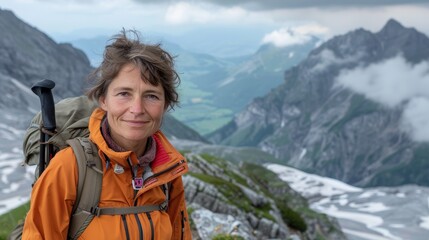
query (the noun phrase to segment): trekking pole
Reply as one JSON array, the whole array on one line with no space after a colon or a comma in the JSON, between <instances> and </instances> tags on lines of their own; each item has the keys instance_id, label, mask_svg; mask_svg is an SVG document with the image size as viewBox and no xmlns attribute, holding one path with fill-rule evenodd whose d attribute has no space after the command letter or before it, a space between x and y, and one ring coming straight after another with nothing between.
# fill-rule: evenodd
<instances>
[{"instance_id":1,"label":"trekking pole","mask_svg":"<svg viewBox=\"0 0 429 240\"><path fill-rule=\"evenodd\" d=\"M45 79L34 84L31 89L35 94L39 96L41 104L42 125L40 131L40 150L38 168L39 166L39 177L45 169L46 164L48 164L51 157L53 153L53 146L47 143L49 139L55 131L56 126L55 111L55 107L51 90L55 87L55 83L51 80Z\"/></svg>"}]
</instances>

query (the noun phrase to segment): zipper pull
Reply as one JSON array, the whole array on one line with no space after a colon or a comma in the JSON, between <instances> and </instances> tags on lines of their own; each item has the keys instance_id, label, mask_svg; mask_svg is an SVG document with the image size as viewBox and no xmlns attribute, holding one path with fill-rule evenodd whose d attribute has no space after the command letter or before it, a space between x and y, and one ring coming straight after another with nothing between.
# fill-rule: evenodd
<instances>
[{"instance_id":1,"label":"zipper pull","mask_svg":"<svg viewBox=\"0 0 429 240\"><path fill-rule=\"evenodd\" d=\"M132 183L133 189L137 191L143 188L143 178L139 177L136 177L132 179Z\"/></svg>"},{"instance_id":2,"label":"zipper pull","mask_svg":"<svg viewBox=\"0 0 429 240\"><path fill-rule=\"evenodd\" d=\"M137 175L139 165L138 167L138 165L134 165L133 167L132 165L133 176L132 183L133 189L137 191L141 189L142 187L143 189L143 178L141 177L136 177Z\"/></svg>"}]
</instances>

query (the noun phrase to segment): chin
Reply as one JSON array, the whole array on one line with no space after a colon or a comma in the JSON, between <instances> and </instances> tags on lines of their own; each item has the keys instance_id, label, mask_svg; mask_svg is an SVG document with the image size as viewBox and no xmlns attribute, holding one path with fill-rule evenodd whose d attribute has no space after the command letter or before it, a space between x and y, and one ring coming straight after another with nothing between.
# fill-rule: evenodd
<instances>
[{"instance_id":1,"label":"chin","mask_svg":"<svg viewBox=\"0 0 429 240\"><path fill-rule=\"evenodd\" d=\"M149 137L153 135L151 134L137 134L139 135L134 134L130 134L130 135L126 137L128 139L134 141L141 141L145 140Z\"/></svg>"}]
</instances>

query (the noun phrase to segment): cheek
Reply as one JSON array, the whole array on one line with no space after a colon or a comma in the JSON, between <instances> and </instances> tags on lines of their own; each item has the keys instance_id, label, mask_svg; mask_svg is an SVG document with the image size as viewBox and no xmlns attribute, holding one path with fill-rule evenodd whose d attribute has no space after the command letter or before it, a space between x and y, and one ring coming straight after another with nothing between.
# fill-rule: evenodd
<instances>
[{"instance_id":1,"label":"cheek","mask_svg":"<svg viewBox=\"0 0 429 240\"><path fill-rule=\"evenodd\" d=\"M163 109L157 108L159 109L155 109L151 112L153 113L151 114L154 119L161 121L165 112Z\"/></svg>"}]
</instances>

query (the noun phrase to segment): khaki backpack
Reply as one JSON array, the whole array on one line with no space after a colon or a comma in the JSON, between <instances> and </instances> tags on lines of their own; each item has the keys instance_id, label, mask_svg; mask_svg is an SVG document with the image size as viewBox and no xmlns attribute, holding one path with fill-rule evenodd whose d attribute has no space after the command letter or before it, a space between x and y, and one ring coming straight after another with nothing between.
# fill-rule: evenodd
<instances>
[{"instance_id":1,"label":"khaki backpack","mask_svg":"<svg viewBox=\"0 0 429 240\"><path fill-rule=\"evenodd\" d=\"M168 208L169 194L169 184L164 184L162 188L166 196L166 200L162 203L158 205L151 205L117 208L99 208L98 205L102 188L102 181L103 173L101 159L99 158L97 146L88 139L89 133L88 129L89 117L97 105L85 96L68 98L61 101L55 105L55 111L57 131L53 133L47 143L53 145L55 153L66 147L71 146L75 154L78 167L78 175L77 196L70 221L68 235L68 239L77 239L87 227L94 217L102 215L118 215L140 213L156 211L164 211ZM40 130L42 122L40 111L32 120L30 125L24 137L23 148L26 165L37 165L39 160L40 138ZM16 226L7 239L21 239L24 222ZM36 182L39 176L37 168L35 174ZM46 161L46 166L50 163Z\"/></svg>"}]
</instances>

